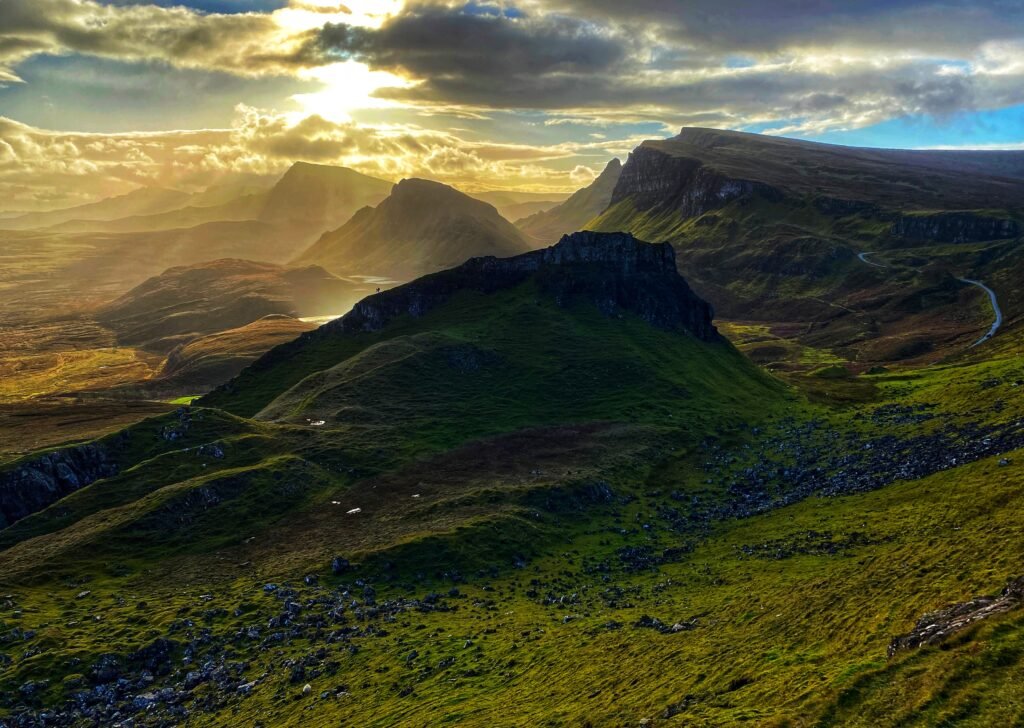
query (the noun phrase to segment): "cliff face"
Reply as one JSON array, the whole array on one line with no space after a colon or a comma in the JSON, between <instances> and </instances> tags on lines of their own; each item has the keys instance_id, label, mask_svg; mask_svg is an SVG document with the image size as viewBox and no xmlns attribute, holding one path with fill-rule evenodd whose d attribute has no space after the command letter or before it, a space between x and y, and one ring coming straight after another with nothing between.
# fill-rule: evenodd
<instances>
[{"instance_id":1,"label":"cliff face","mask_svg":"<svg viewBox=\"0 0 1024 728\"><path fill-rule=\"evenodd\" d=\"M584 232L566 236L556 246L510 258L475 258L456 268L422 278L404 286L363 299L349 314L311 334L317 336L340 332L376 331L402 315L422 316L448 300L457 292L467 290L490 293L514 287L534 278L543 293L554 298L559 305L566 306L577 300L588 301L607 315L629 312L660 328L684 331L704 341L716 340L718 333L712 323L713 312L710 305L695 295L677 270L674 248L667 244L650 244L639 241L629 234Z\"/></svg>"},{"instance_id":2,"label":"cliff face","mask_svg":"<svg viewBox=\"0 0 1024 728\"><path fill-rule=\"evenodd\" d=\"M781 193L769 186L754 181L730 178L704 165L699 159L669 155L652 147L640 146L629 156L611 198L611 206L628 199L641 211L656 210L673 210L685 218L696 217L739 199L748 199L757 192L771 199L781 198Z\"/></svg>"},{"instance_id":3,"label":"cliff face","mask_svg":"<svg viewBox=\"0 0 1024 728\"><path fill-rule=\"evenodd\" d=\"M992 217L965 212L945 212L928 215L901 216L894 221L891 228L892 235L899 238L944 243L965 243L1014 238L1021 234L1021 226L1013 219Z\"/></svg>"},{"instance_id":4,"label":"cliff face","mask_svg":"<svg viewBox=\"0 0 1024 728\"><path fill-rule=\"evenodd\" d=\"M52 452L21 464L13 469L0 473L0 528L5 528L13 523L54 503L67 495L100 479L117 475L118 468L107 449L100 445L90 444Z\"/></svg>"},{"instance_id":5,"label":"cliff face","mask_svg":"<svg viewBox=\"0 0 1024 728\"><path fill-rule=\"evenodd\" d=\"M1011 211L1020 209L1022 188L1020 181L979 175L971 166L972 157L965 158L966 169L958 175L954 167L959 158L885 150L856 149L714 130L686 129L675 139L645 142L632 153L622 171L610 202L610 208L626 201L640 213L673 213L676 221L697 217L732 203L756 197L797 207L812 205L816 213L835 218L854 216L891 223L888 237L942 243L973 242L1013 238L1021 235L1021 226ZM969 210L1007 209L1006 215L969 212ZM612 218L616 225L623 225L624 210ZM598 229L607 229L599 220Z\"/></svg>"}]
</instances>

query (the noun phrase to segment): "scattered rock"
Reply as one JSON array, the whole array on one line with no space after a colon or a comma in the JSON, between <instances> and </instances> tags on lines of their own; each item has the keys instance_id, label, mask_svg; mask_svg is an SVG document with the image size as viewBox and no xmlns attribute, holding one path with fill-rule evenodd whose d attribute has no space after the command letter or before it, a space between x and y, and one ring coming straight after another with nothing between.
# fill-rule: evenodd
<instances>
[{"instance_id":1,"label":"scattered rock","mask_svg":"<svg viewBox=\"0 0 1024 728\"><path fill-rule=\"evenodd\" d=\"M918 620L914 628L909 634L894 638L888 647L888 657L892 657L901 651L940 643L952 635L978 622L1019 607L1024 601L1024 576L1012 582L997 596L982 596L964 603L956 604L940 611L926 614Z\"/></svg>"}]
</instances>

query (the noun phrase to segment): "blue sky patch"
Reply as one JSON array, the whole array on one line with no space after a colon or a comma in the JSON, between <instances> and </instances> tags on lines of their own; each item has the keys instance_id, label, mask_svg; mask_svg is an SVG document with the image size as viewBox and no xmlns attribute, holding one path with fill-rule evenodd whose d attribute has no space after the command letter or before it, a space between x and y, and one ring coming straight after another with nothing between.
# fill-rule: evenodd
<instances>
[{"instance_id":1,"label":"blue sky patch","mask_svg":"<svg viewBox=\"0 0 1024 728\"><path fill-rule=\"evenodd\" d=\"M204 12L227 14L250 12L269 12L288 6L288 0L103 0L103 4L124 6L129 5L155 5L163 7L179 7L183 6Z\"/></svg>"}]
</instances>

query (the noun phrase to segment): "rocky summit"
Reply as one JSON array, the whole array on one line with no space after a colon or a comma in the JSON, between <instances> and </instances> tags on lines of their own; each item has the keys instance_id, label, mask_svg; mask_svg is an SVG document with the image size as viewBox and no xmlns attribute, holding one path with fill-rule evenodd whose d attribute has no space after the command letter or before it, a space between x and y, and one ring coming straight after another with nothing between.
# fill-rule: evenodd
<instances>
[{"instance_id":1,"label":"rocky summit","mask_svg":"<svg viewBox=\"0 0 1024 728\"><path fill-rule=\"evenodd\" d=\"M579 301L589 302L607 315L632 314L663 329L684 331L704 341L714 341L718 335L712 321L712 307L696 295L678 273L674 248L667 243L651 244L640 241L629 234L580 232L564 236L556 246L508 258L484 257L471 259L459 267L423 278L410 284L369 297L357 304L349 314L326 326L316 335L326 335L333 331L374 331L402 315L421 316L461 291L491 293L521 285L529 279L535 280L540 291L565 307Z\"/></svg>"}]
</instances>

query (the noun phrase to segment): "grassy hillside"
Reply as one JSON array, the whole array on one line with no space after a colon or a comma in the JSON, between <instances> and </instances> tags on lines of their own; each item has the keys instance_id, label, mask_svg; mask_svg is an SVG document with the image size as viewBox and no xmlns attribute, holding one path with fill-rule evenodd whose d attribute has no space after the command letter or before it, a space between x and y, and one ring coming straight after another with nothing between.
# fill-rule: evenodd
<instances>
[{"instance_id":1,"label":"grassy hillside","mask_svg":"<svg viewBox=\"0 0 1024 728\"><path fill-rule=\"evenodd\" d=\"M1024 719L1019 693L1023 598L1012 591L1001 607L925 647L889 648L929 613L992 594L1022 575L1019 518L1024 452L1024 373L1018 329L937 366L851 375L815 349L817 375L788 374L792 388L767 375L711 330L667 327L683 288L658 286L673 262L666 249L618 236L597 254L600 236L584 236L560 248L492 266L486 280L472 264L374 297L349 317L278 349L214 395L96 442L90 451L118 469L0 531L0 719L34 721L47 709L61 722L224 725L436 725L440 714L452 725L993 725ZM8 497L22 471L49 472L36 453L0 469L0 499Z\"/></svg>"},{"instance_id":2,"label":"grassy hillside","mask_svg":"<svg viewBox=\"0 0 1024 728\"><path fill-rule=\"evenodd\" d=\"M117 333L119 342L155 351L166 352L197 337L244 326L266 316L274 314L295 317L311 317L342 314L371 291L361 283L339 278L316 266L292 269L248 260L222 259L196 265L172 268L148 280L102 308L96 315L100 322Z\"/></svg>"},{"instance_id":3,"label":"grassy hillside","mask_svg":"<svg viewBox=\"0 0 1024 728\"><path fill-rule=\"evenodd\" d=\"M764 398L763 419L701 443L673 424L558 428L479 441L421 460L395 459L388 439L340 431L241 423L218 440L226 454L222 462L178 450L150 449L136 468L15 526L0 561L53 569L49 578L8 570L13 628L35 632L16 643L20 655L3 674L13 693L25 680L48 678L37 697L52 702L102 683L102 654L121 654L117 669L134 674L139 649L165 638L170 656L193 655L185 668L166 663L171 674L196 673L175 704L157 700L156 716L179 705L207 725L263 720L282 725L432 723L439 703L460 725L501 725L510 699L519 717L542 724L618 725L650 720L667 725L933 725L954 719L965 725L985 725L1023 714L1017 695L1020 611L997 614L940 646L886 655L892 637L907 633L924 613L998 591L1018 574L1021 429L1002 447L942 467L931 444L955 430L951 455L1024 415L1019 402L1007 398L1021 372L1016 350L982 362L965 361L915 373L873 375L871 401L841 410ZM926 469L906 478L885 471L878 486L860 490L858 474L878 472L875 460L904 450ZM849 487L788 501L817 466L830 470L840 461ZM339 553L354 564L335 576L329 564ZM86 618L103 609L106 641ZM217 500L198 509L195 492L217 493ZM73 654L82 663L76 676L60 665ZM180 444L189 447L211 436L198 433ZM151 659L158 674L163 664L159 648ZM764 490L778 504L759 507ZM52 530L78 517L83 526Z\"/></svg>"},{"instance_id":4,"label":"grassy hillside","mask_svg":"<svg viewBox=\"0 0 1024 728\"><path fill-rule=\"evenodd\" d=\"M981 294L957 278L992 281L1008 306L1019 307L1017 265L1024 226L1023 185L1014 153L1003 155L854 149L714 130L686 129L678 138L644 143L629 157L608 208L586 226L597 231L627 230L645 239L670 241L679 249L680 268L723 317L766 324L778 335L787 329L800 331L796 344L830 351L859 369L892 362L927 364L964 350L992 323ZM875 264L860 259L861 253L872 253Z\"/></svg>"}]
</instances>

